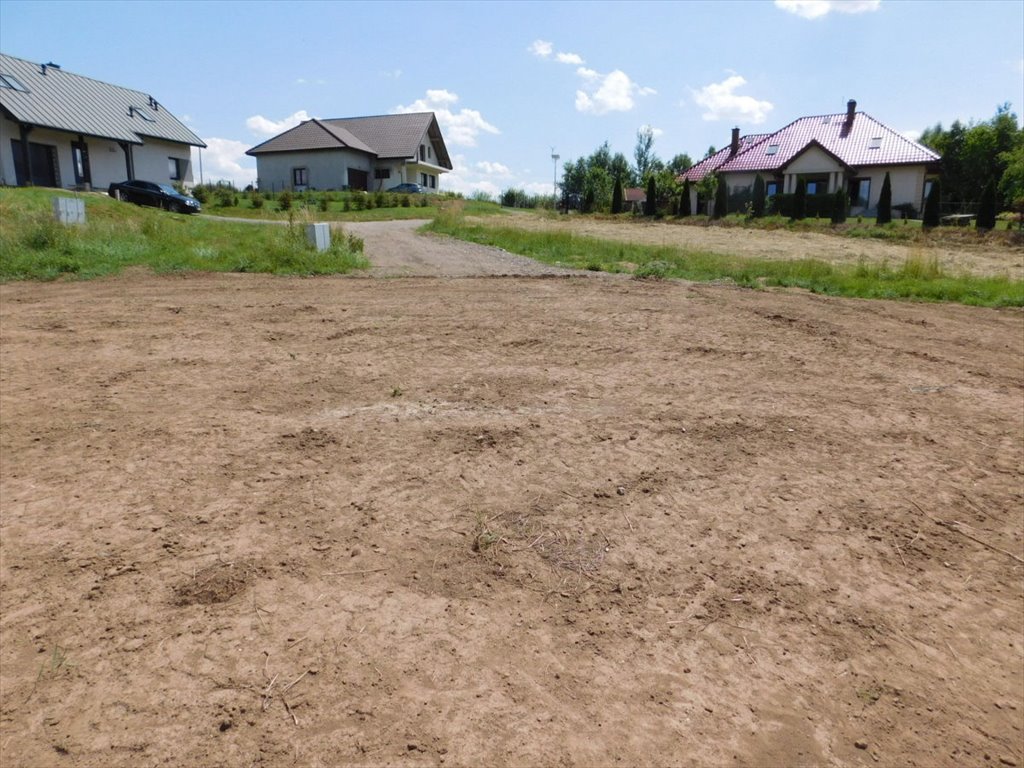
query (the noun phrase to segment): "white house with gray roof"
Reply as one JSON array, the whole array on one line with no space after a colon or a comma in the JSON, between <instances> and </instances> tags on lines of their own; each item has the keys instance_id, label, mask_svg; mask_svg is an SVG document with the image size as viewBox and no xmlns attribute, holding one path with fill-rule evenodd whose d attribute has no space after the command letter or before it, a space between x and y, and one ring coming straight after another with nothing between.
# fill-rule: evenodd
<instances>
[{"instance_id":1,"label":"white house with gray roof","mask_svg":"<svg viewBox=\"0 0 1024 768\"><path fill-rule=\"evenodd\" d=\"M250 149L245 154L256 157L258 186L263 191L349 189L376 191L407 183L418 183L430 192L438 191L440 175L452 169L452 164L434 112L423 112L351 118L309 120Z\"/></svg>"},{"instance_id":2,"label":"white house with gray roof","mask_svg":"<svg viewBox=\"0 0 1024 768\"><path fill-rule=\"evenodd\" d=\"M106 189L111 183L136 178L161 183L179 182L187 186L192 184L191 146L207 146L151 95L68 72L53 64L39 64L0 53L0 185Z\"/></svg>"}]
</instances>

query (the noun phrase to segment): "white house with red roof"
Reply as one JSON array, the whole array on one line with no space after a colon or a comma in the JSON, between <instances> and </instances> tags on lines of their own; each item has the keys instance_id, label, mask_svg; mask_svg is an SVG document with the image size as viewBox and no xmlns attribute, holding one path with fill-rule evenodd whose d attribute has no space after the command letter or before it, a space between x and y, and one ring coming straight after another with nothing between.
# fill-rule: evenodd
<instances>
[{"instance_id":1,"label":"white house with red roof","mask_svg":"<svg viewBox=\"0 0 1024 768\"><path fill-rule=\"evenodd\" d=\"M758 174L765 180L767 195L795 192L799 179L805 180L808 195L825 195L844 187L848 190L852 214L872 214L876 208L885 174L889 172L893 205L909 204L921 211L931 178L938 174L940 156L926 147L905 137L865 113L856 111L856 101L850 100L846 113L802 117L774 133L740 137L738 128L734 129L730 145L698 163L679 177L680 181L687 179L693 184L714 172L726 184L731 196L751 189ZM691 205L697 210L697 191L691 190Z\"/></svg>"}]
</instances>

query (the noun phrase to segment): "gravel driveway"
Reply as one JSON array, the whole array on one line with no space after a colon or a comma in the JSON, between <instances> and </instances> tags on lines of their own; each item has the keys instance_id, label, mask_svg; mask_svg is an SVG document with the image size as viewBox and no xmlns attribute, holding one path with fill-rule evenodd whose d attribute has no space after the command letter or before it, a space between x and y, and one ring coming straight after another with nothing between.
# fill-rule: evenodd
<instances>
[{"instance_id":1,"label":"gravel driveway","mask_svg":"<svg viewBox=\"0 0 1024 768\"><path fill-rule=\"evenodd\" d=\"M402 221L347 222L342 225L346 231L362 237L366 246L364 252L372 265L369 274L376 276L429 276L440 277L572 275L588 275L593 273L545 265L525 257L509 253L501 249L469 243L444 236L415 232L428 220L400 220Z\"/></svg>"}]
</instances>

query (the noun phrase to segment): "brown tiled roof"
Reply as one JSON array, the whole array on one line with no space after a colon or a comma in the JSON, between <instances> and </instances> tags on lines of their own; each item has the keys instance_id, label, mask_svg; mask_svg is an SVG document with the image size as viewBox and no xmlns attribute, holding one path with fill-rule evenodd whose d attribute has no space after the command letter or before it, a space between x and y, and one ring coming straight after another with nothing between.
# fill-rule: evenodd
<instances>
[{"instance_id":1,"label":"brown tiled roof","mask_svg":"<svg viewBox=\"0 0 1024 768\"><path fill-rule=\"evenodd\" d=\"M383 159L416 157L424 135L428 135L438 149L437 164L448 169L453 167L433 112L424 112L351 118L314 120L307 121L247 151L250 156L273 152L350 148L369 153Z\"/></svg>"},{"instance_id":2,"label":"brown tiled roof","mask_svg":"<svg viewBox=\"0 0 1024 768\"><path fill-rule=\"evenodd\" d=\"M148 94L72 73L52 65L45 66L0 53L0 72L13 87L0 87L0 107L20 123L141 145L149 137L200 147L207 146L171 113Z\"/></svg>"},{"instance_id":3,"label":"brown tiled roof","mask_svg":"<svg viewBox=\"0 0 1024 768\"><path fill-rule=\"evenodd\" d=\"M623 192L625 202L646 202L646 191L642 188L626 188Z\"/></svg>"}]
</instances>

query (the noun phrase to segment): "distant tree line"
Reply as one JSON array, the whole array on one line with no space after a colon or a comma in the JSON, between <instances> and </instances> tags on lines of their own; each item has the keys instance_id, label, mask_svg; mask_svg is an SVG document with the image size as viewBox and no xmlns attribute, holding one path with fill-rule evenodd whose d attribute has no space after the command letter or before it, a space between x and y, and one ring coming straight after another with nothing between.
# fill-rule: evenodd
<instances>
[{"instance_id":1,"label":"distant tree line","mask_svg":"<svg viewBox=\"0 0 1024 768\"><path fill-rule=\"evenodd\" d=\"M982 214L986 205L1000 211L1024 205L1024 129L1019 128L1017 115L1012 112L1010 103L999 106L993 118L983 122L972 122L966 125L957 120L946 130L940 123L925 130L918 141L942 155L941 168L941 203L946 204L962 204Z\"/></svg>"},{"instance_id":2,"label":"distant tree line","mask_svg":"<svg viewBox=\"0 0 1024 768\"><path fill-rule=\"evenodd\" d=\"M681 186L677 180L678 176L694 164L687 154L678 154L666 163L654 151L654 131L648 127L638 130L632 164L621 151L613 154L607 140L588 156L564 163L561 189L563 202L569 202L572 207L579 207L586 212L621 212L623 204L623 189L645 186L654 193L644 211L677 213Z\"/></svg>"}]
</instances>

